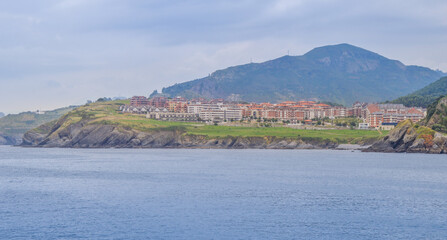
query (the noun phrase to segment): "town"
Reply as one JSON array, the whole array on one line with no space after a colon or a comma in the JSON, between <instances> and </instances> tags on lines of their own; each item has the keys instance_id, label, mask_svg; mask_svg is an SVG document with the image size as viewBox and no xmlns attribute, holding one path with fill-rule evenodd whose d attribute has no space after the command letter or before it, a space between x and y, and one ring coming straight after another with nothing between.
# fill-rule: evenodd
<instances>
[{"instance_id":1,"label":"town","mask_svg":"<svg viewBox=\"0 0 447 240\"><path fill-rule=\"evenodd\" d=\"M358 120L348 127L355 127L359 129L368 129L391 130L401 121L408 119L417 122L424 118L427 110L423 108L407 107L401 104L354 103L351 107L338 106L334 106L324 103L313 101L287 101L276 104L268 103L250 103L230 102L223 99L217 99L207 100L203 98L193 99L189 100L180 96L173 98L168 98L164 96L159 96L148 98L141 96L135 96L130 99L130 104L121 106L119 110L124 113L141 114L145 114L147 118L165 121L178 121L218 123L251 121L260 122L280 122L290 125L334 125L334 120L342 118L352 118ZM342 126L348 126L344 122Z\"/></svg>"}]
</instances>

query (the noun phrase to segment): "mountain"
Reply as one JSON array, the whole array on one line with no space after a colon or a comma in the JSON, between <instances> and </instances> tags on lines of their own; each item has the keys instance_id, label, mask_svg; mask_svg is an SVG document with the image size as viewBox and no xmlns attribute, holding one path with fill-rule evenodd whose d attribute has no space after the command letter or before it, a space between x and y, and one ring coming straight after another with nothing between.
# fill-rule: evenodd
<instances>
[{"instance_id":1,"label":"mountain","mask_svg":"<svg viewBox=\"0 0 447 240\"><path fill-rule=\"evenodd\" d=\"M404 95L421 88L440 78L444 73L420 66L407 66L396 60L391 60L371 51L347 44L340 44L316 48L301 56L285 56L262 63L252 63L219 70L207 77L163 88L162 93L172 97L180 95L186 97L225 98L236 96L245 101L264 102L264 101L275 102L286 100L314 99L345 104L350 104L356 101L374 102L388 100Z\"/></svg>"},{"instance_id":2,"label":"mountain","mask_svg":"<svg viewBox=\"0 0 447 240\"><path fill-rule=\"evenodd\" d=\"M2 112L0 112L0 118L4 117L6 115Z\"/></svg>"},{"instance_id":3,"label":"mountain","mask_svg":"<svg viewBox=\"0 0 447 240\"><path fill-rule=\"evenodd\" d=\"M407 106L427 107L439 97L447 95L447 77L444 77L432 83L425 87L410 94L396 99L391 102L393 103L401 103Z\"/></svg>"},{"instance_id":4,"label":"mountain","mask_svg":"<svg viewBox=\"0 0 447 240\"><path fill-rule=\"evenodd\" d=\"M19 143L21 139L23 134L29 130L37 127L43 124L57 119L75 108L75 106L71 106L69 107L61 108L46 112L42 114L39 114L35 112L24 112L17 114L10 114L4 117L0 118L0 145L5 144L14 144Z\"/></svg>"}]
</instances>

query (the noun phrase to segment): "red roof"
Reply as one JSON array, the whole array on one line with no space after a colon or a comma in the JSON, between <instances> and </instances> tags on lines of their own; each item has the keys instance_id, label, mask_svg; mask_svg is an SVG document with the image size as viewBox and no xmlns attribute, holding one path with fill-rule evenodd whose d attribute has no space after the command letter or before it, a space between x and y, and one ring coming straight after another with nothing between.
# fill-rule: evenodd
<instances>
[{"instance_id":1,"label":"red roof","mask_svg":"<svg viewBox=\"0 0 447 240\"><path fill-rule=\"evenodd\" d=\"M422 115L423 113L420 111L414 108L410 108L412 109L408 110L408 113L411 114L418 114Z\"/></svg>"},{"instance_id":2,"label":"red roof","mask_svg":"<svg viewBox=\"0 0 447 240\"><path fill-rule=\"evenodd\" d=\"M367 110L368 109L370 113L379 112L380 110L380 109L377 104L370 104L367 106Z\"/></svg>"},{"instance_id":3,"label":"red roof","mask_svg":"<svg viewBox=\"0 0 447 240\"><path fill-rule=\"evenodd\" d=\"M321 104L316 104L315 106L327 107L331 107L330 106L326 104L323 104L319 103Z\"/></svg>"},{"instance_id":4,"label":"red roof","mask_svg":"<svg viewBox=\"0 0 447 240\"><path fill-rule=\"evenodd\" d=\"M280 104L295 104L295 102L293 101L285 101Z\"/></svg>"}]
</instances>

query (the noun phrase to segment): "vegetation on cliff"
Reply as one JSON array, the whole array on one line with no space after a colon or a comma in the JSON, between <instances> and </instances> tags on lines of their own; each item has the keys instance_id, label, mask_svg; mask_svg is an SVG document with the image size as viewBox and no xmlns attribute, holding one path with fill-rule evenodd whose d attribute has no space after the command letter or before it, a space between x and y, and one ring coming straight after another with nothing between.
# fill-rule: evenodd
<instances>
[{"instance_id":1,"label":"vegetation on cliff","mask_svg":"<svg viewBox=\"0 0 447 240\"><path fill-rule=\"evenodd\" d=\"M447 153L447 136L437 132L427 126L423 126L414 123L410 120L405 120L398 124L395 129L391 130L387 136L375 143L364 151L379 152L398 152L421 153Z\"/></svg>"},{"instance_id":2,"label":"vegetation on cliff","mask_svg":"<svg viewBox=\"0 0 447 240\"><path fill-rule=\"evenodd\" d=\"M55 120L59 118L63 115L74 109L76 107L64 107L66 108L61 108L50 111L45 112L44 114L38 114L34 112L25 112L17 114L10 114L4 117L0 118L0 132L7 135L22 134L29 130L37 127L45 123Z\"/></svg>"},{"instance_id":3,"label":"vegetation on cliff","mask_svg":"<svg viewBox=\"0 0 447 240\"><path fill-rule=\"evenodd\" d=\"M15 145L20 143L24 133L45 123L53 121L59 118L76 107L71 106L50 111L40 114L33 112L24 112L17 114L10 114L1 118L0 119L0 145Z\"/></svg>"},{"instance_id":4,"label":"vegetation on cliff","mask_svg":"<svg viewBox=\"0 0 447 240\"><path fill-rule=\"evenodd\" d=\"M418 123L414 123L409 120L403 121L396 126L388 135L368 148L366 151L389 152L409 152L432 153L447 153L447 135L441 133L447 133L447 96L438 99L429 105L426 118Z\"/></svg>"},{"instance_id":5,"label":"vegetation on cliff","mask_svg":"<svg viewBox=\"0 0 447 240\"><path fill-rule=\"evenodd\" d=\"M432 103L431 103L427 109L427 115L425 119L425 125L426 125L432 128L433 130L445 133L447 133L447 96L443 97L441 97Z\"/></svg>"}]
</instances>

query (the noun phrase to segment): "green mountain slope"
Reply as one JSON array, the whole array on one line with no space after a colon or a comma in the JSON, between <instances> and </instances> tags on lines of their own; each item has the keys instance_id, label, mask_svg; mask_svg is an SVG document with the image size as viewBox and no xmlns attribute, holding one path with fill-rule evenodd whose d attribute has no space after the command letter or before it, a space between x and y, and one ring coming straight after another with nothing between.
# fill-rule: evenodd
<instances>
[{"instance_id":1,"label":"green mountain slope","mask_svg":"<svg viewBox=\"0 0 447 240\"><path fill-rule=\"evenodd\" d=\"M55 120L59 118L66 113L67 113L75 108L74 106L69 106L71 107L67 107L45 112L45 114L39 114L32 112L25 112L17 114L10 114L4 117L0 118L0 134L5 135L21 135L29 130L37 127L45 123Z\"/></svg>"},{"instance_id":2,"label":"green mountain slope","mask_svg":"<svg viewBox=\"0 0 447 240\"><path fill-rule=\"evenodd\" d=\"M261 63L254 63L232 67L223 70L219 70L207 77L171 86L162 90L163 94L174 96L217 98L226 98L233 94L239 94L242 100L259 102L264 101L276 102L285 100L316 99L323 101L329 101L344 104L350 104L356 101L368 101L368 102L389 100L412 92L440 78L442 73L427 68L415 66L406 66L397 60L391 60L370 51L347 44L341 44L316 48L302 56L287 56Z\"/></svg>"},{"instance_id":3,"label":"green mountain slope","mask_svg":"<svg viewBox=\"0 0 447 240\"><path fill-rule=\"evenodd\" d=\"M444 77L432 83L425 87L410 94L396 99L391 102L395 103L401 103L407 106L412 106L427 107L439 97L447 95L447 77Z\"/></svg>"}]
</instances>

